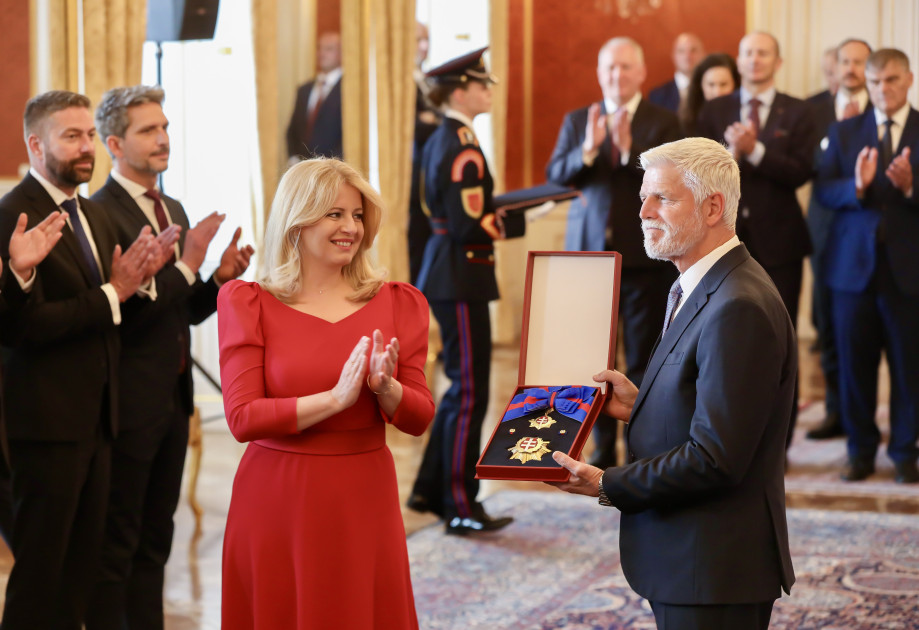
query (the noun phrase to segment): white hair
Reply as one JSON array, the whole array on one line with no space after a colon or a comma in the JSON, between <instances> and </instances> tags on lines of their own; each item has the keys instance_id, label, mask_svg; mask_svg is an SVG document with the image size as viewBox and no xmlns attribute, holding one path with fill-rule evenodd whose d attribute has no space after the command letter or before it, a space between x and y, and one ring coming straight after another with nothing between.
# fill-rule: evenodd
<instances>
[{"instance_id":1,"label":"white hair","mask_svg":"<svg viewBox=\"0 0 919 630\"><path fill-rule=\"evenodd\" d=\"M667 164L674 166L681 174L683 182L692 193L697 209L708 196L720 192L724 197L723 223L733 230L735 226L740 195L740 174L738 165L732 155L722 144L707 138L691 137L685 139L664 144L646 151L640 155L640 164L644 170Z\"/></svg>"},{"instance_id":2,"label":"white hair","mask_svg":"<svg viewBox=\"0 0 919 630\"><path fill-rule=\"evenodd\" d=\"M604 51L612 49L622 45L627 45L633 48L639 61L642 65L645 63L643 49L639 43L630 37L622 36L617 36L606 41L601 47L598 53L598 65L599 65L601 57Z\"/></svg>"}]
</instances>

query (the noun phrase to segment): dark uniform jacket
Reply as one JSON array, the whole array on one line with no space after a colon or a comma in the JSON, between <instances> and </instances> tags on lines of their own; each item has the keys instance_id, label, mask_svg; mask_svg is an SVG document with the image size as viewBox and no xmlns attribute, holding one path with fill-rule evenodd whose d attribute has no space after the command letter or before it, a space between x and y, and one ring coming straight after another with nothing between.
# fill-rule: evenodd
<instances>
[{"instance_id":1,"label":"dark uniform jacket","mask_svg":"<svg viewBox=\"0 0 919 630\"><path fill-rule=\"evenodd\" d=\"M489 301L499 297L495 275L493 240L500 237L493 205L493 180L484 156L473 131L461 121L447 116L425 145L422 160L422 198L431 221L432 235L427 244L417 284L428 300Z\"/></svg>"}]
</instances>

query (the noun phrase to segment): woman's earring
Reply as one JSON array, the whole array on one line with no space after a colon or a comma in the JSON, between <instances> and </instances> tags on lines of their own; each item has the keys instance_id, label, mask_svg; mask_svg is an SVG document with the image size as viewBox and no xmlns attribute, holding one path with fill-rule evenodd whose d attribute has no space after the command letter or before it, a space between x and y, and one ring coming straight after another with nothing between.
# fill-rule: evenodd
<instances>
[{"instance_id":1,"label":"woman's earring","mask_svg":"<svg viewBox=\"0 0 919 630\"><path fill-rule=\"evenodd\" d=\"M294 249L298 249L299 240L300 236L300 230L298 229L295 240L293 245Z\"/></svg>"}]
</instances>

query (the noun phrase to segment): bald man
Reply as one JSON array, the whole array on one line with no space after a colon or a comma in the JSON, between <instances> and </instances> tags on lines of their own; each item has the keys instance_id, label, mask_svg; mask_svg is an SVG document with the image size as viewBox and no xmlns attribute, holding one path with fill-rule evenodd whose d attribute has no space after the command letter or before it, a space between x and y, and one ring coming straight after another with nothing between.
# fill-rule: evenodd
<instances>
[{"instance_id":1,"label":"bald man","mask_svg":"<svg viewBox=\"0 0 919 630\"><path fill-rule=\"evenodd\" d=\"M741 175L741 201L737 221L737 233L746 244L751 254L767 271L781 295L792 321L796 322L801 288L804 258L811 253L811 244L802 209L796 197L796 189L809 180L814 170L813 161L817 141L810 108L805 102L775 90L775 76L782 64L779 43L772 34L752 31L740 41L737 63L742 87L731 94L707 102L700 113L698 129L699 135L725 143L739 164ZM793 430L797 410L794 406L791 426Z\"/></svg>"},{"instance_id":2,"label":"bald man","mask_svg":"<svg viewBox=\"0 0 919 630\"><path fill-rule=\"evenodd\" d=\"M693 33L681 33L674 41L672 51L672 58L675 69L674 78L650 91L648 100L652 103L676 113L686 97L693 70L705 55L705 48L700 38Z\"/></svg>"}]
</instances>

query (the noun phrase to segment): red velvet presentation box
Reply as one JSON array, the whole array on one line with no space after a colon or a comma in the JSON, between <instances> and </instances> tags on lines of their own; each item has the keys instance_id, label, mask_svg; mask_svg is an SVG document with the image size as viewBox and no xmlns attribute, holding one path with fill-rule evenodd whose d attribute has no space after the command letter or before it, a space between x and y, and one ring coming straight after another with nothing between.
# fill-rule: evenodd
<instances>
[{"instance_id":1,"label":"red velvet presentation box","mask_svg":"<svg viewBox=\"0 0 919 630\"><path fill-rule=\"evenodd\" d=\"M594 423L607 398L606 385L593 382L592 375L615 365L621 256L614 252L532 252L528 255L517 387L476 466L476 478L535 481L566 481L571 474L552 460L551 451L561 450L578 459ZM544 409L541 402L525 407L523 401L531 401L551 398L551 404ZM554 392L560 387L573 388L567 391Z\"/></svg>"}]
</instances>

